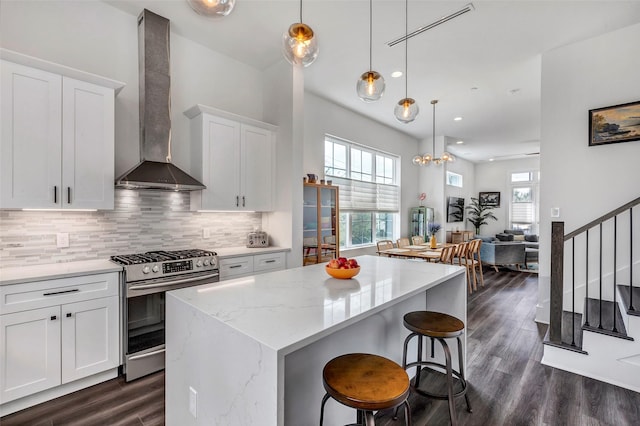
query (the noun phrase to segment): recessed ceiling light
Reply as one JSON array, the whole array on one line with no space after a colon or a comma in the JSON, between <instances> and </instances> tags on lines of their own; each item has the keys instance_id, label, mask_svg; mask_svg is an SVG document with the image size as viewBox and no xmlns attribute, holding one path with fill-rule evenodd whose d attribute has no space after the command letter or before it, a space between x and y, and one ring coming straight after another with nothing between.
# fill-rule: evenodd
<instances>
[{"instance_id":1,"label":"recessed ceiling light","mask_svg":"<svg viewBox=\"0 0 640 426\"><path fill-rule=\"evenodd\" d=\"M456 117L455 116L454 121L460 121L464 118L462 117Z\"/></svg>"},{"instance_id":2,"label":"recessed ceiling light","mask_svg":"<svg viewBox=\"0 0 640 426\"><path fill-rule=\"evenodd\" d=\"M492 158L491 157L488 161L492 162L493 161L495 160Z\"/></svg>"},{"instance_id":3,"label":"recessed ceiling light","mask_svg":"<svg viewBox=\"0 0 640 426\"><path fill-rule=\"evenodd\" d=\"M459 145L464 144L464 141L460 140L459 140L455 143Z\"/></svg>"},{"instance_id":4,"label":"recessed ceiling light","mask_svg":"<svg viewBox=\"0 0 640 426\"><path fill-rule=\"evenodd\" d=\"M403 72L401 71L395 71L391 73L391 77L396 78L398 78L402 76L403 74Z\"/></svg>"}]
</instances>

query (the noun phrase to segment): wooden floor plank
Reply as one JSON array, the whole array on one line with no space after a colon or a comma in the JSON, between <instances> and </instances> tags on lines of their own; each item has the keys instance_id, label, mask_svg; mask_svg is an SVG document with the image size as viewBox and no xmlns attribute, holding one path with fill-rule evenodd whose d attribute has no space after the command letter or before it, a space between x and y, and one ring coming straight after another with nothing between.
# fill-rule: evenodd
<instances>
[{"instance_id":1,"label":"wooden floor plank","mask_svg":"<svg viewBox=\"0 0 640 426\"><path fill-rule=\"evenodd\" d=\"M621 388L542 365L543 339L547 329L546 325L535 323L537 296L537 276L502 269L498 272L485 269L485 287L468 296L467 341L467 376L473 413L467 413L464 398L457 398L456 411L460 425L593 425L638 426L640 417L640 394ZM80 425L85 426L160 426L164 424L164 371L127 383L121 377L2 418L0 422L3 426L25 425L36 426ZM450 422L447 401L434 400L412 393L410 399L414 425L445 425ZM376 414L376 425L393 426L403 424L402 414L397 422L393 420L393 410Z\"/></svg>"}]
</instances>

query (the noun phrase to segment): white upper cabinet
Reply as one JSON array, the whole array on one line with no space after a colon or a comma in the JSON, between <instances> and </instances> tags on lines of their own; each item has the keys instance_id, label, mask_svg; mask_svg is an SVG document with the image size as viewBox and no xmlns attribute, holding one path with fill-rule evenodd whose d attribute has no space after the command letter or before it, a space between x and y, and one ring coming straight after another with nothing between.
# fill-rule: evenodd
<instances>
[{"instance_id":1,"label":"white upper cabinet","mask_svg":"<svg viewBox=\"0 0 640 426\"><path fill-rule=\"evenodd\" d=\"M0 148L0 208L89 209L113 209L114 195L114 100L116 91L123 84L89 74L85 81L78 79L83 73L43 61L2 50L0 86L1 91L0 114L2 121ZM73 78L63 73L68 72Z\"/></svg>"},{"instance_id":2,"label":"white upper cabinet","mask_svg":"<svg viewBox=\"0 0 640 426\"><path fill-rule=\"evenodd\" d=\"M191 206L193 210L270 211L273 207L273 185L275 169L275 134L278 127L201 105L197 105L184 113L191 119L192 147L192 171L206 185L207 189L191 193Z\"/></svg>"}]
</instances>

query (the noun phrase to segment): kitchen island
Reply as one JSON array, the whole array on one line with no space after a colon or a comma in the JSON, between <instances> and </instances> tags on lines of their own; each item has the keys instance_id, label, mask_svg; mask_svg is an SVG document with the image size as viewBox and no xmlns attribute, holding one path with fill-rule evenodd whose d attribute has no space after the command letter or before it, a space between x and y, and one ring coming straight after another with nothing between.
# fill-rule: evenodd
<instances>
[{"instance_id":1,"label":"kitchen island","mask_svg":"<svg viewBox=\"0 0 640 426\"><path fill-rule=\"evenodd\" d=\"M455 315L466 323L466 292L465 269L457 266L375 256L357 257L362 271L352 280L340 280L328 277L323 264L284 270L207 285L180 289L167 293L166 320L166 421L167 425L290 425L301 426L318 424L321 399L323 395L322 370L325 363L337 355L352 352L365 352L379 354L401 363L403 340L409 333L403 326L402 317L406 312L428 309ZM351 423L355 418L355 411L331 400L326 407L325 425ZM463 347L466 353L466 338Z\"/></svg>"}]
</instances>

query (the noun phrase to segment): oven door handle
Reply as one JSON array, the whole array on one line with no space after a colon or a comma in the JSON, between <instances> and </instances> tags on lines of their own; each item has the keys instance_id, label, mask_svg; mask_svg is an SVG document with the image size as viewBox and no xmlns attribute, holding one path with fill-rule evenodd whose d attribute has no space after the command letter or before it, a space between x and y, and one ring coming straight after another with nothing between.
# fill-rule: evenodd
<instances>
[{"instance_id":1,"label":"oven door handle","mask_svg":"<svg viewBox=\"0 0 640 426\"><path fill-rule=\"evenodd\" d=\"M161 283L147 284L131 285L128 290L142 290L154 288L165 287L170 287L176 285L197 281L204 280L212 278L219 277L219 273L213 273L215 274L204 275L196 277L192 277L184 279Z\"/></svg>"},{"instance_id":2,"label":"oven door handle","mask_svg":"<svg viewBox=\"0 0 640 426\"><path fill-rule=\"evenodd\" d=\"M166 352L166 350L167 349L163 348L162 349L138 355L136 355L129 357L129 360L134 360L141 359L156 355L162 353Z\"/></svg>"}]
</instances>

